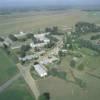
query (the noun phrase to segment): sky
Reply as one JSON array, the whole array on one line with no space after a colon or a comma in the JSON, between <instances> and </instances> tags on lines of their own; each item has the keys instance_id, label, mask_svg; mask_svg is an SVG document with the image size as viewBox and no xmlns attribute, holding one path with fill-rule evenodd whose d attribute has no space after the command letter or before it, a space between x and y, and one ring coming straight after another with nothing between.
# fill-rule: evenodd
<instances>
[{"instance_id":1,"label":"sky","mask_svg":"<svg viewBox=\"0 0 100 100\"><path fill-rule=\"evenodd\" d=\"M48 5L95 5L93 4L97 5L95 4L100 4L100 0L0 0L0 7L13 6L29 6L29 5L34 6L43 5L41 6Z\"/></svg>"}]
</instances>

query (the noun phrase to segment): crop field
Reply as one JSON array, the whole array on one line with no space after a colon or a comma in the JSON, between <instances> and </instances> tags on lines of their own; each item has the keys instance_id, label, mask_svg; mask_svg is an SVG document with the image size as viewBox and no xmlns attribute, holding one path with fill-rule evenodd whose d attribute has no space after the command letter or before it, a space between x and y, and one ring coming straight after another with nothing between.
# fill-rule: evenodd
<instances>
[{"instance_id":1,"label":"crop field","mask_svg":"<svg viewBox=\"0 0 100 100\"><path fill-rule=\"evenodd\" d=\"M13 62L8 56L1 48L0 51L0 84L2 84L8 80L13 77L13 74L14 76L17 72L17 69L15 64Z\"/></svg>"},{"instance_id":2,"label":"crop field","mask_svg":"<svg viewBox=\"0 0 100 100\"><path fill-rule=\"evenodd\" d=\"M0 100L35 100L33 95L31 93L28 87L22 78L18 79L20 80L17 80L9 87L3 92L0 94Z\"/></svg>"},{"instance_id":3,"label":"crop field","mask_svg":"<svg viewBox=\"0 0 100 100\"><path fill-rule=\"evenodd\" d=\"M49 26L53 26L56 25L61 27L59 28L61 28L66 25L66 26L70 27L74 25L76 22L81 21L89 21L89 18L87 12L85 12L78 10L66 10L64 11L48 11L36 12L20 13L16 13L9 15L0 15L0 35L4 35L13 34L23 30L23 31L28 32L34 32L38 31L38 30Z\"/></svg>"}]
</instances>

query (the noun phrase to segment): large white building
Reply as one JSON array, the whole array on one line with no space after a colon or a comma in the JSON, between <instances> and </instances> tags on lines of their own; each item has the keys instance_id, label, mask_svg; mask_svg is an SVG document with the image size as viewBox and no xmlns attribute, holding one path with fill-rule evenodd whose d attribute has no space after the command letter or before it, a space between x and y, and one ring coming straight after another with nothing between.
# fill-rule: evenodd
<instances>
[{"instance_id":1,"label":"large white building","mask_svg":"<svg viewBox=\"0 0 100 100\"><path fill-rule=\"evenodd\" d=\"M34 66L35 70L39 75L40 77L44 77L48 75L47 73L47 69L45 68L46 67L41 64L37 64L35 65Z\"/></svg>"}]
</instances>

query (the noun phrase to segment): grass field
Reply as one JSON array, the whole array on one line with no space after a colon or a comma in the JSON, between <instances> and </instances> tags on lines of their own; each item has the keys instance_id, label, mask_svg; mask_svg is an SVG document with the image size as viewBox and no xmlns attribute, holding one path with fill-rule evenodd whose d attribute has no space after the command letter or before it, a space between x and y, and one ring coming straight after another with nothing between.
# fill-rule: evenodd
<instances>
[{"instance_id":1,"label":"grass field","mask_svg":"<svg viewBox=\"0 0 100 100\"><path fill-rule=\"evenodd\" d=\"M0 100L35 100L33 95L31 93L28 87L24 81L24 80L20 78L20 79L16 81L8 88L3 92L0 94Z\"/></svg>"},{"instance_id":2,"label":"grass field","mask_svg":"<svg viewBox=\"0 0 100 100\"><path fill-rule=\"evenodd\" d=\"M25 13L13 13L10 15L0 15L0 35L5 35L17 33L22 30L26 32L34 32L38 31L38 30L49 26L53 26L55 25L60 26L61 29L63 25L64 27L65 25L69 27L73 26L75 23L79 21L92 22L99 24L100 24L99 17L100 16L99 11L96 15L95 12L91 13L90 12L86 12L78 10L65 10L63 11L47 11L35 12L33 11Z\"/></svg>"},{"instance_id":3,"label":"grass field","mask_svg":"<svg viewBox=\"0 0 100 100\"><path fill-rule=\"evenodd\" d=\"M0 84L2 84L12 77L14 76L12 75L15 75L17 73L17 69L14 63L13 62L8 56L1 48L0 51Z\"/></svg>"},{"instance_id":4,"label":"grass field","mask_svg":"<svg viewBox=\"0 0 100 100\"><path fill-rule=\"evenodd\" d=\"M100 94L99 96L100 90L100 79L92 76L90 75L85 74L84 72L82 73L78 72L80 73L79 76L77 75L79 74L75 74L75 75L80 78L86 82L86 88L84 89L80 88L79 86L74 83L69 81L65 81L61 79L54 77L50 77L43 80L38 80L37 82L39 86L41 93L46 92L50 92L51 96L51 100L68 100L66 99L71 100L99 100L100 98ZM91 53L93 53L93 51L86 49L80 50L82 52L86 55L85 67L92 69L96 68L95 72L94 70L89 71L95 75L100 76L100 67L99 69L100 63L100 57L95 57L91 56ZM66 70L70 67L69 62L71 60L71 56L66 56L62 61L61 65L58 65L62 70L67 71L69 70Z\"/></svg>"},{"instance_id":5,"label":"grass field","mask_svg":"<svg viewBox=\"0 0 100 100\"><path fill-rule=\"evenodd\" d=\"M69 26L69 27L74 25L77 22L81 20L83 21L84 19L84 21L87 20L88 22L88 17L86 20L87 14L88 13L77 10L66 10L64 11L48 11L36 12L20 13L15 13L10 15L0 16L0 34L3 35L11 34L16 33L22 30L28 32L38 31L40 28L44 28L48 26L52 26L56 25L61 27L65 25Z\"/></svg>"}]
</instances>

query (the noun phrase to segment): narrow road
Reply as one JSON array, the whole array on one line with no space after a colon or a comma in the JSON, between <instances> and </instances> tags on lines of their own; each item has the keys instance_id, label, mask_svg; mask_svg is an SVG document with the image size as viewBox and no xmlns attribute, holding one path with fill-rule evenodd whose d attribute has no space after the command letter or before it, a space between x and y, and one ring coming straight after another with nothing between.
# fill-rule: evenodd
<instances>
[{"instance_id":1,"label":"narrow road","mask_svg":"<svg viewBox=\"0 0 100 100\"><path fill-rule=\"evenodd\" d=\"M21 74L30 88L33 94L34 96L35 94L36 100L37 100L39 95L40 95L40 94L35 81L31 75L30 72L30 67L32 66L27 67L23 67L21 64L17 64L18 69L19 69Z\"/></svg>"},{"instance_id":2,"label":"narrow road","mask_svg":"<svg viewBox=\"0 0 100 100\"><path fill-rule=\"evenodd\" d=\"M22 75L20 74L15 75L12 79L11 79L7 81L7 82L0 86L0 93L1 93L7 88L15 81Z\"/></svg>"}]
</instances>

